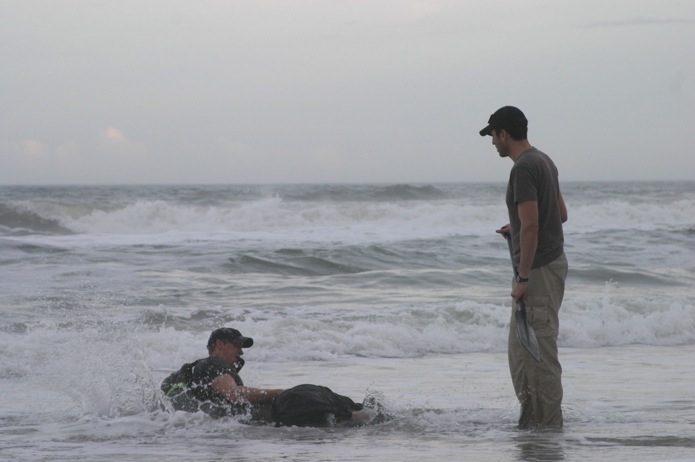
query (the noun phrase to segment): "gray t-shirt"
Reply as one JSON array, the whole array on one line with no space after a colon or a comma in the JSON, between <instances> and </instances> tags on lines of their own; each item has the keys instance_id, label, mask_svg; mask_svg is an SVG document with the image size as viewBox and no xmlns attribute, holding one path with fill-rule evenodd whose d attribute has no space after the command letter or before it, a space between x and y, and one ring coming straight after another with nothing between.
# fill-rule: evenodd
<instances>
[{"instance_id":1,"label":"gray t-shirt","mask_svg":"<svg viewBox=\"0 0 695 462\"><path fill-rule=\"evenodd\" d=\"M520 223L518 211L518 203L526 201L536 201L538 205L538 216L539 224L537 249L532 265L533 269L549 264L563 253L564 239L560 206L558 198L559 194L559 185L557 168L548 156L535 148L530 148L522 153L515 163L511 170L506 197L506 202L510 219L514 264L519 265L520 253L519 235L520 231Z\"/></svg>"}]
</instances>

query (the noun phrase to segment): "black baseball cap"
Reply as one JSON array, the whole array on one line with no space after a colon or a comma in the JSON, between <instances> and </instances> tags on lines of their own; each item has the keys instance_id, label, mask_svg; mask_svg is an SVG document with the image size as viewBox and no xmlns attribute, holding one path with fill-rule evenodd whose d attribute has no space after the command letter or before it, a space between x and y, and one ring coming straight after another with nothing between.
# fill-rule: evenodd
<instances>
[{"instance_id":1,"label":"black baseball cap","mask_svg":"<svg viewBox=\"0 0 695 462\"><path fill-rule=\"evenodd\" d=\"M208 347L211 347L218 340L223 340L231 342L236 344L244 348L248 348L252 346L254 342L252 338L248 337L244 337L238 330L232 328L228 328L220 328L212 332L208 341Z\"/></svg>"},{"instance_id":2,"label":"black baseball cap","mask_svg":"<svg viewBox=\"0 0 695 462\"><path fill-rule=\"evenodd\" d=\"M490 136L493 129L527 128L528 122L525 116L521 110L512 106L506 106L499 109L491 115L488 121L488 126L484 128L479 132L481 136Z\"/></svg>"}]
</instances>

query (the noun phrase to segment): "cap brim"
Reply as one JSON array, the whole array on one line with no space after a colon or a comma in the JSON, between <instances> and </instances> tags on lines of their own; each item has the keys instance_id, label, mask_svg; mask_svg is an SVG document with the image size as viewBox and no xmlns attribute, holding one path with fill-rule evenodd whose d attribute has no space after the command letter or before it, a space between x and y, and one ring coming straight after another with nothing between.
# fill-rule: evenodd
<instances>
[{"instance_id":1,"label":"cap brim","mask_svg":"<svg viewBox=\"0 0 695 462\"><path fill-rule=\"evenodd\" d=\"M486 136L491 135L493 129L492 125L488 125L488 126L481 130L480 130L479 134L482 136Z\"/></svg>"},{"instance_id":2,"label":"cap brim","mask_svg":"<svg viewBox=\"0 0 695 462\"><path fill-rule=\"evenodd\" d=\"M254 342L252 338L246 337L241 337L237 339L237 343L240 345L244 348L248 348L252 347Z\"/></svg>"}]
</instances>

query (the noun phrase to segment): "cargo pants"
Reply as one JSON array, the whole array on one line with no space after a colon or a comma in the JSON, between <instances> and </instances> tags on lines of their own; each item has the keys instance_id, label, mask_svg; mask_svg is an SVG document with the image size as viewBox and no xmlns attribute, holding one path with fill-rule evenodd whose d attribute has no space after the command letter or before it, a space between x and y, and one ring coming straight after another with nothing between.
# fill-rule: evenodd
<instances>
[{"instance_id":1,"label":"cargo pants","mask_svg":"<svg viewBox=\"0 0 695 462\"><path fill-rule=\"evenodd\" d=\"M562 429L563 419L561 406L563 395L561 376L562 370L558 357L559 310L563 299L568 266L565 253L547 265L532 270L529 279L525 303L528 321L534 330L538 341L541 359L540 363L527 351L517 338L515 317L516 303L512 302L512 312L508 343L508 357L511 376L516 395L521 405L519 428L526 429L537 428Z\"/></svg>"}]
</instances>

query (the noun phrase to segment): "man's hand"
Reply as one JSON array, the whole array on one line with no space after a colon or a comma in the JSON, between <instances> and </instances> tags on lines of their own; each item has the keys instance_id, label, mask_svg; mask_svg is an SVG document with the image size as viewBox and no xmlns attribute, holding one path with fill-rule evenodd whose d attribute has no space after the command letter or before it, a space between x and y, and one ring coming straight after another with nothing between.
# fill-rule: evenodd
<instances>
[{"instance_id":1,"label":"man's hand","mask_svg":"<svg viewBox=\"0 0 695 462\"><path fill-rule=\"evenodd\" d=\"M509 239L511 235L511 229L510 224L507 224L500 228L501 229L496 230L496 233L501 234L505 239Z\"/></svg>"},{"instance_id":2,"label":"man's hand","mask_svg":"<svg viewBox=\"0 0 695 462\"><path fill-rule=\"evenodd\" d=\"M528 286L528 282L518 282L514 288L511 293L511 295L515 302L518 303L522 300L526 300L526 293Z\"/></svg>"}]
</instances>

